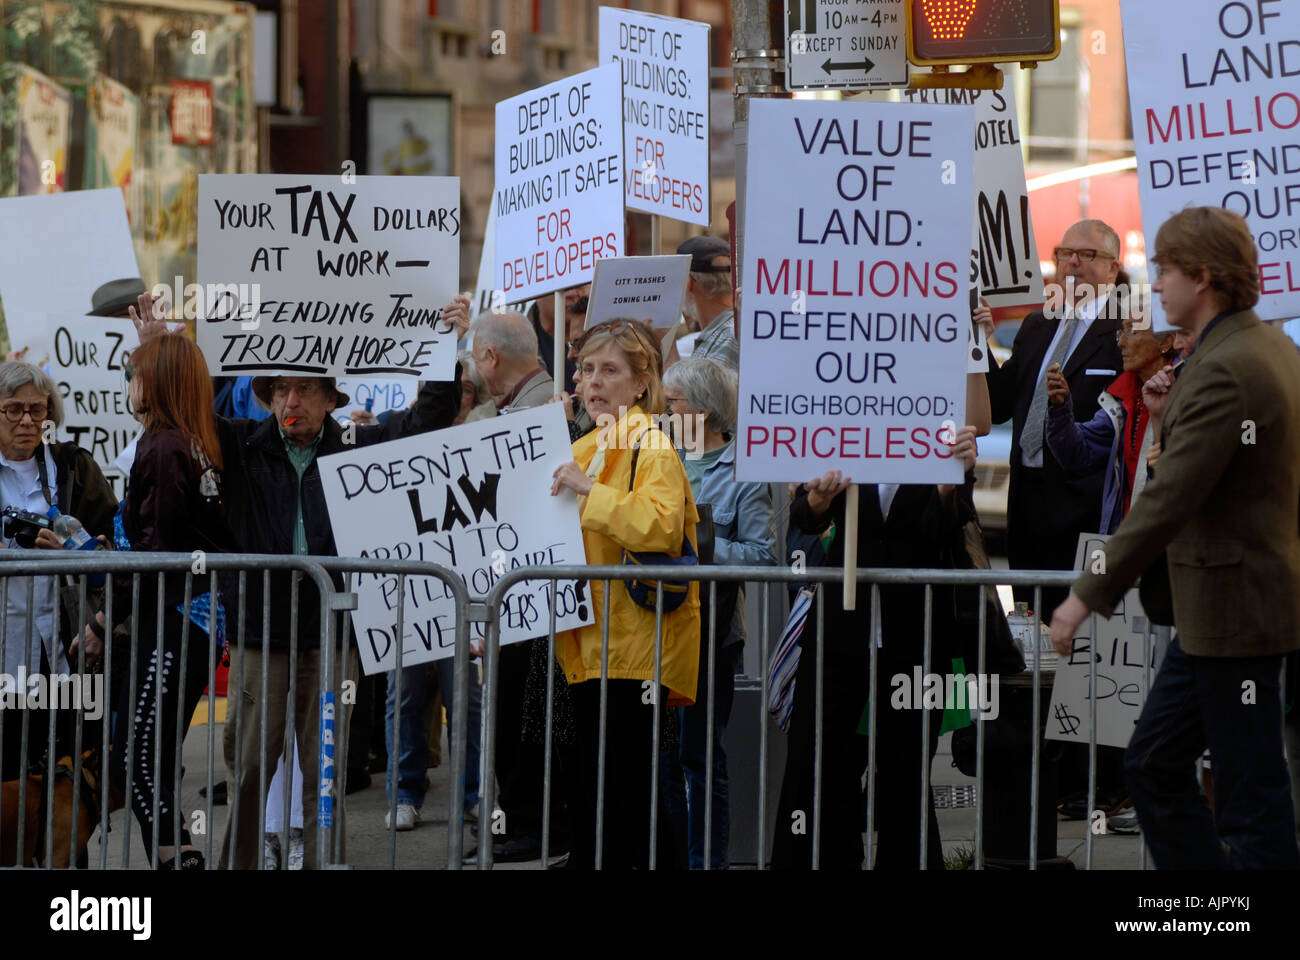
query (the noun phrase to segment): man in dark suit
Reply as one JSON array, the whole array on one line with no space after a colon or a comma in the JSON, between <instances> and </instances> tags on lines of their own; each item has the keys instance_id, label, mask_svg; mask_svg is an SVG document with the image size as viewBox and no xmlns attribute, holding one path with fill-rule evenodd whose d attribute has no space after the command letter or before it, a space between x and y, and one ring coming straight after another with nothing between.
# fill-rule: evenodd
<instances>
[{"instance_id":1,"label":"man in dark suit","mask_svg":"<svg viewBox=\"0 0 1300 960\"><path fill-rule=\"evenodd\" d=\"M1119 271L1120 243L1114 230L1100 221L1086 219L1069 228L1055 253L1057 291L1050 291L1045 310L1028 315L1015 338L1011 359L987 373L993 422L1013 422L1007 521L1008 558L1011 569L1072 569L1079 533L1099 531L1105 466L1090 474L1068 476L1045 445L1046 377L1050 366L1059 365L1069 385L1075 420L1086 422L1098 411L1098 396L1124 369L1116 337L1122 326L1113 288ZM1043 611L1052 609L1065 596L1065 590L1043 590ZM1016 588L1016 599L1033 604L1033 588Z\"/></svg>"},{"instance_id":2,"label":"man in dark suit","mask_svg":"<svg viewBox=\"0 0 1300 960\"><path fill-rule=\"evenodd\" d=\"M1260 323L1251 308L1259 299L1259 275L1254 242L1244 219L1222 208L1200 207L1180 211L1160 228L1156 243L1157 291L1171 323L1197 337L1196 347L1168 396L1163 413L1160 460L1142 496L1105 547L1105 572L1082 576L1052 618L1052 643L1066 656L1089 610L1108 615L1126 590L1166 550L1176 631L1124 756L1128 784L1149 846L1159 869L1300 868L1282 739L1282 656L1300 646L1300 355L1282 332ZM1213 761L1215 808L1212 812L1197 790L1193 763L1208 745Z\"/></svg>"}]
</instances>

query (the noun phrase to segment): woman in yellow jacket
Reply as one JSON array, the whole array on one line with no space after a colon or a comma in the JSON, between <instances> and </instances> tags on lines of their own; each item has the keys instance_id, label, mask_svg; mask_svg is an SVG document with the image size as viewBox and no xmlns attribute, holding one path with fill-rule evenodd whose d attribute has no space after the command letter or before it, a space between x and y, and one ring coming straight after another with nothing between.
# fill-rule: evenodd
<instances>
[{"instance_id":1,"label":"woman in yellow jacket","mask_svg":"<svg viewBox=\"0 0 1300 960\"><path fill-rule=\"evenodd\" d=\"M668 437L652 425L650 416L664 412L660 350L649 330L636 321L612 321L590 329L579 346L580 396L598 428L574 443L574 460L556 470L552 493L577 493L588 564L621 564L624 550L681 555L684 538L695 548L698 516L684 468ZM649 829L655 700L660 699L662 717L669 707L694 702L699 658L699 583L691 583L682 606L663 617L660 689L655 689L656 613L633 602L623 581L610 583L608 673L602 866L610 869L644 867L649 861ZM592 869L595 861L604 581L590 584L596 623L557 636L557 658L571 689L574 713L576 770L571 794L571 869ZM657 864L672 864L671 827L659 796ZM631 483L634 452L637 448L635 482Z\"/></svg>"}]
</instances>

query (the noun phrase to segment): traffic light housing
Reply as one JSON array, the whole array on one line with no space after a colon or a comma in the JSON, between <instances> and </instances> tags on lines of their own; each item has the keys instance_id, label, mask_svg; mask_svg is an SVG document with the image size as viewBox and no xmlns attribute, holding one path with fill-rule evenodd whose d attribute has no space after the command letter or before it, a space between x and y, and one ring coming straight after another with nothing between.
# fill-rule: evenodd
<instances>
[{"instance_id":1,"label":"traffic light housing","mask_svg":"<svg viewBox=\"0 0 1300 960\"><path fill-rule=\"evenodd\" d=\"M1060 25L1059 0L906 0L907 57L912 64L923 66L1004 62L1030 62L1055 59L1060 53Z\"/></svg>"}]
</instances>

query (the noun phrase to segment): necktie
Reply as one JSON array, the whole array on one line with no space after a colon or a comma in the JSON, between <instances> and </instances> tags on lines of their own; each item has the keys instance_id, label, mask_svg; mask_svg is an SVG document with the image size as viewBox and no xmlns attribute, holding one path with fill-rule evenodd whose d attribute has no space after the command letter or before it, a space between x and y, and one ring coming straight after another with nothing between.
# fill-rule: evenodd
<instances>
[{"instance_id":1,"label":"necktie","mask_svg":"<svg viewBox=\"0 0 1300 960\"><path fill-rule=\"evenodd\" d=\"M1062 364L1068 351L1080 318L1076 315L1064 320L1064 328L1042 377L1037 384L1021 437L1021 448L1026 457L1034 458L1041 452L1044 443L1045 421L1048 403L1046 385L1046 369L1050 369L1053 364Z\"/></svg>"}]
</instances>

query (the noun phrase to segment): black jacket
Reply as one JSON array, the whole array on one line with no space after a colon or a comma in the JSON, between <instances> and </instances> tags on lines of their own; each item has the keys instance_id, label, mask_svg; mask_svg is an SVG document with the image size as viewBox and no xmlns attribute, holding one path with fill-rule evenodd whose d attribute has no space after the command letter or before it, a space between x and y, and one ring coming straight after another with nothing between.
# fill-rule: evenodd
<instances>
[{"instance_id":1,"label":"black jacket","mask_svg":"<svg viewBox=\"0 0 1300 960\"><path fill-rule=\"evenodd\" d=\"M261 420L218 418L223 458L223 496L231 526L244 553L292 554L300 491L298 475L286 452L276 418ZM452 382L432 382L422 385L413 408L393 415L385 424L355 427L355 446L363 446L450 426L460 408L460 365ZM309 555L321 556L337 555L318 466L314 458L302 475L301 500ZM290 575L286 572L271 572L269 646L288 649L291 623ZM299 584L297 633L300 650L320 647L320 597L312 581L304 577ZM245 642L260 645L263 633L263 573L249 571L245 599ZM342 427L327 415L316 453L317 457L347 451ZM233 645L237 638L238 574L225 574L222 579L224 602L231 624L228 632ZM335 576L336 588L343 588L342 576Z\"/></svg>"},{"instance_id":2,"label":"black jacket","mask_svg":"<svg viewBox=\"0 0 1300 960\"><path fill-rule=\"evenodd\" d=\"M50 448L56 471L55 501L61 512L75 516L92 536L105 535L111 540L113 535L113 518L117 511L118 501L110 485L90 453L71 442L56 443Z\"/></svg>"},{"instance_id":3,"label":"black jacket","mask_svg":"<svg viewBox=\"0 0 1300 960\"><path fill-rule=\"evenodd\" d=\"M966 493L960 488L946 505L934 485L900 485L887 516L882 516L877 485L863 484L860 492L857 568L954 568L953 548L960 538L963 521L959 504ZM880 586L882 653L887 647L890 661L921 662L924 636L924 585L884 585ZM840 583L824 583L824 620L828 651L866 659L870 655L871 585L859 582L856 611L843 611L843 589ZM837 531L823 564L829 567L843 568L846 494L840 493L821 517L814 517L808 503L806 487L800 486L790 508L790 526L809 534L821 533L834 520ZM936 587L932 597L932 671L942 674L950 669L950 658L961 653L951 594ZM815 609L810 614L810 624L815 622Z\"/></svg>"},{"instance_id":4,"label":"black jacket","mask_svg":"<svg viewBox=\"0 0 1300 960\"><path fill-rule=\"evenodd\" d=\"M1017 541L1027 537L1065 537L1072 551L1078 532L1099 530L1105 465L1089 474L1069 475L1059 466L1046 444L1043 448L1043 475L1053 488L1051 515L1031 517L1017 515L1019 480L1026 468L1022 465L1021 439L1043 360L1061 321L1046 318L1040 311L1026 317L1016 336L1011 357L1000 367L994 366L987 375L993 422L1013 421L1008 504L1008 537ZM1095 319L1061 369L1068 384L1075 421L1087 422L1097 413L1099 395L1123 370L1122 357L1114 336L1121 327L1121 320L1103 316ZM1107 371L1090 375L1089 370Z\"/></svg>"}]
</instances>

